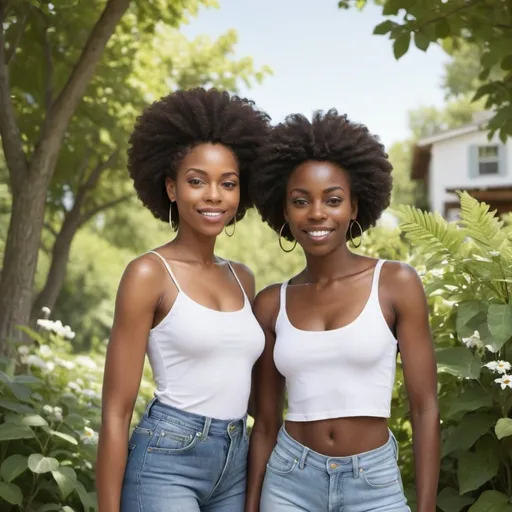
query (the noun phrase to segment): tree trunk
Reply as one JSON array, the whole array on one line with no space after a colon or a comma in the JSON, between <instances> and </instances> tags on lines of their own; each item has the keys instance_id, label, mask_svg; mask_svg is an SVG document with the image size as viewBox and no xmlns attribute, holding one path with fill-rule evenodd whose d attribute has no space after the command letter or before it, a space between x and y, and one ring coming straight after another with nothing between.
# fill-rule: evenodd
<instances>
[{"instance_id":1,"label":"tree trunk","mask_svg":"<svg viewBox=\"0 0 512 512\"><path fill-rule=\"evenodd\" d=\"M109 40L131 0L108 0L103 13L93 29L79 59L62 91L52 105L42 126L40 139L37 144L28 170L24 159L21 140L10 95L9 78L6 62L3 32L0 36L0 132L13 192L13 211L10 221L0 285L0 353L8 353L8 339L18 339L22 336L15 326L19 324L27 324L30 320L33 284L37 265L37 258L44 216L47 189L53 174L65 132ZM0 0L0 12L2 21L7 2Z\"/></svg>"},{"instance_id":2,"label":"tree trunk","mask_svg":"<svg viewBox=\"0 0 512 512\"><path fill-rule=\"evenodd\" d=\"M63 286L66 275L67 266L72 242L76 233L80 226L80 216L71 214L66 217L59 233L54 243L52 251L50 268L44 286L36 298L32 311L32 318L36 319L40 313L42 308L46 306L52 311Z\"/></svg>"},{"instance_id":3,"label":"tree trunk","mask_svg":"<svg viewBox=\"0 0 512 512\"><path fill-rule=\"evenodd\" d=\"M6 242L0 292L0 353L8 354L8 340L21 338L22 332L16 329L16 325L26 325L31 311L33 281L37 264L37 259L40 242L40 236L43 224L47 185L41 177L36 175L30 186L22 187L20 191L13 195L11 218Z\"/></svg>"}]
</instances>

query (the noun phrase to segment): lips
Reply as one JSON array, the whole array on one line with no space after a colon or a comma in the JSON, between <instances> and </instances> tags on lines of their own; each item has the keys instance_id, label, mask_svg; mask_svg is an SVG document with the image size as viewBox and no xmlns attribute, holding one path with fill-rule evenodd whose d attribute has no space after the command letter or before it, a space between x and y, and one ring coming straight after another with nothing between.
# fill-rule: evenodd
<instances>
[{"instance_id":1,"label":"lips","mask_svg":"<svg viewBox=\"0 0 512 512\"><path fill-rule=\"evenodd\" d=\"M200 215L206 220L210 222L216 222L222 219L224 215L226 212L226 210L212 209L200 209L202 210L197 210Z\"/></svg>"}]
</instances>

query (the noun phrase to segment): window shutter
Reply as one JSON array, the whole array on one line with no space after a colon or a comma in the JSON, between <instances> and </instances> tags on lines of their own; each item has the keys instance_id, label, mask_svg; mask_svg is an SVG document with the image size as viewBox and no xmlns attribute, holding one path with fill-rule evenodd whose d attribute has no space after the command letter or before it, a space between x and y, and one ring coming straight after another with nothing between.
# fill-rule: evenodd
<instances>
[{"instance_id":1,"label":"window shutter","mask_svg":"<svg viewBox=\"0 0 512 512\"><path fill-rule=\"evenodd\" d=\"M468 169L469 177L474 178L478 177L479 173L478 149L477 145L471 144L468 148Z\"/></svg>"},{"instance_id":2,"label":"window shutter","mask_svg":"<svg viewBox=\"0 0 512 512\"><path fill-rule=\"evenodd\" d=\"M498 148L498 172L500 176L506 176L508 172L507 169L507 145L501 144Z\"/></svg>"}]
</instances>

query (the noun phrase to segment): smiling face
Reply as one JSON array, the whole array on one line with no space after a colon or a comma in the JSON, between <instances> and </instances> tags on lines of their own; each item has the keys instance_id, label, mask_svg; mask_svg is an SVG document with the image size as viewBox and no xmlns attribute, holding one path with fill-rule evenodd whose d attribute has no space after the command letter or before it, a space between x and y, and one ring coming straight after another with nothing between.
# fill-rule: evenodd
<instances>
[{"instance_id":1,"label":"smiling face","mask_svg":"<svg viewBox=\"0 0 512 512\"><path fill-rule=\"evenodd\" d=\"M186 225L193 230L208 236L217 236L236 214L240 199L239 171L236 159L232 151L228 148L220 144L203 143L193 148L183 159L178 167L175 180L167 177L166 186L169 198L176 203L179 213L180 230Z\"/></svg>"},{"instance_id":2,"label":"smiling face","mask_svg":"<svg viewBox=\"0 0 512 512\"><path fill-rule=\"evenodd\" d=\"M296 168L291 175L287 184L285 210L285 217L295 238L307 253L318 255L328 254L346 244L346 239L351 221L357 218L357 201L351 197L349 179L347 173L338 166L330 162L322 161L307 161Z\"/></svg>"}]
</instances>

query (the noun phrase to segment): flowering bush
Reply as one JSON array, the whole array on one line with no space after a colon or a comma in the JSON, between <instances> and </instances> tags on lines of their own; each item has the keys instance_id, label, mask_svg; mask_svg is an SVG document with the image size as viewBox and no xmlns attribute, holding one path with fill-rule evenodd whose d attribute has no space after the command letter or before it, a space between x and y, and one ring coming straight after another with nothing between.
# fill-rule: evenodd
<instances>
[{"instance_id":1,"label":"flowering bush","mask_svg":"<svg viewBox=\"0 0 512 512\"><path fill-rule=\"evenodd\" d=\"M34 344L17 346L18 360L0 359L0 510L7 512L11 510L34 511L81 511L88 512L96 509L94 469L101 410L100 397L104 356L104 347L98 347L94 355L73 355L68 341L74 337L72 330L59 322L43 319L38 322L41 332L24 329L34 340ZM152 387L145 378L142 384L134 422L152 391Z\"/></svg>"}]
</instances>

